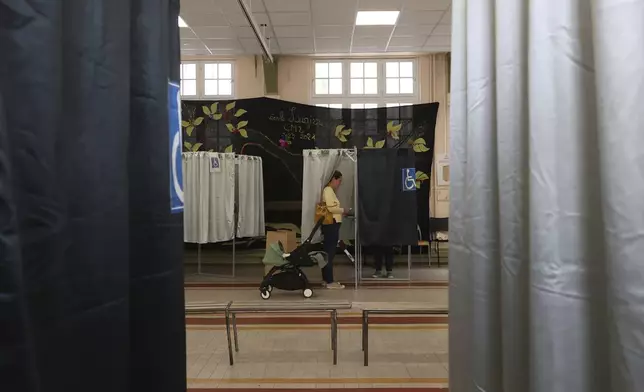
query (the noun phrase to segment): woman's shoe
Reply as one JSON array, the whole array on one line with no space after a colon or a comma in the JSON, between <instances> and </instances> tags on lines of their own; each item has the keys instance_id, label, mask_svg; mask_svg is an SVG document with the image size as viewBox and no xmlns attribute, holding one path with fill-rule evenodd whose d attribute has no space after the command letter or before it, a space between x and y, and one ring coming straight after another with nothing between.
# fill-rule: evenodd
<instances>
[{"instance_id":1,"label":"woman's shoe","mask_svg":"<svg viewBox=\"0 0 644 392\"><path fill-rule=\"evenodd\" d=\"M327 289L343 289L346 287L338 282L334 282L332 283L327 283L326 286Z\"/></svg>"}]
</instances>

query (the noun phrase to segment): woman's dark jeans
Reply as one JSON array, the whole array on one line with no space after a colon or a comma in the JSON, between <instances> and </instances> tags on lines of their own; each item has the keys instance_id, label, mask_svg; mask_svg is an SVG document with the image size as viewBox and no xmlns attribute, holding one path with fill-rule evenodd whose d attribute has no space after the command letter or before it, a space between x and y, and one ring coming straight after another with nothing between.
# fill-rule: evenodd
<instances>
[{"instance_id":1,"label":"woman's dark jeans","mask_svg":"<svg viewBox=\"0 0 644 392\"><path fill-rule=\"evenodd\" d=\"M322 225L322 232L324 236L324 244L323 242L324 251L327 253L328 261L327 265L322 269L322 274L323 280L327 283L334 283L333 268L333 261L337 248L339 237L340 223L335 222L335 223L327 225Z\"/></svg>"}]
</instances>

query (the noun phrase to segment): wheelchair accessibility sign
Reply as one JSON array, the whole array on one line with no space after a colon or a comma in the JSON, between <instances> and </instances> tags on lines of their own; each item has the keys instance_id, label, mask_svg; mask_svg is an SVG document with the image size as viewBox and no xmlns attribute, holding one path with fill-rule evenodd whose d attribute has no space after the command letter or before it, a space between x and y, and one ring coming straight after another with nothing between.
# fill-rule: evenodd
<instances>
[{"instance_id":1,"label":"wheelchair accessibility sign","mask_svg":"<svg viewBox=\"0 0 644 392\"><path fill-rule=\"evenodd\" d=\"M182 149L181 118L180 88L178 84L173 83L169 83L168 88L169 129L169 146L170 168L170 204L171 213L177 213L183 211L184 207L183 177L182 174Z\"/></svg>"},{"instance_id":2,"label":"wheelchair accessibility sign","mask_svg":"<svg viewBox=\"0 0 644 392\"><path fill-rule=\"evenodd\" d=\"M416 191L416 175L415 168L403 168L402 171L402 189L404 192L409 191Z\"/></svg>"}]
</instances>

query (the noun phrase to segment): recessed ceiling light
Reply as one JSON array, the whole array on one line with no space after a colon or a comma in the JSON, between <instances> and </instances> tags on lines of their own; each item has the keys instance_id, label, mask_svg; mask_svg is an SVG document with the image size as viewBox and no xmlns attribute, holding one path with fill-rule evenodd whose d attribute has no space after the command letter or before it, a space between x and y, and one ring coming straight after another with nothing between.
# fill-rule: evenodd
<instances>
[{"instance_id":1,"label":"recessed ceiling light","mask_svg":"<svg viewBox=\"0 0 644 392\"><path fill-rule=\"evenodd\" d=\"M181 28L187 28L188 26L183 19L179 16L178 19L178 26Z\"/></svg>"},{"instance_id":2,"label":"recessed ceiling light","mask_svg":"<svg viewBox=\"0 0 644 392\"><path fill-rule=\"evenodd\" d=\"M360 25L364 26L369 25L395 25L400 12L401 11L358 11L356 18L356 25Z\"/></svg>"}]
</instances>

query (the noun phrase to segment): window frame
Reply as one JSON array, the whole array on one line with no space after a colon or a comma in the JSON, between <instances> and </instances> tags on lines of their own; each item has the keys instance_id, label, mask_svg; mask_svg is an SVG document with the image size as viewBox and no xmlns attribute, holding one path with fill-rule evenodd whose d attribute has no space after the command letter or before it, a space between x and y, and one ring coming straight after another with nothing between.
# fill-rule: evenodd
<instances>
[{"instance_id":1,"label":"window frame","mask_svg":"<svg viewBox=\"0 0 644 392\"><path fill-rule=\"evenodd\" d=\"M351 104L355 104L376 103L378 107L385 107L389 104L395 103L416 104L420 102L419 62L417 57L407 57L373 58L366 57L364 58L352 58L348 59L326 58L316 59L312 61L312 72L310 104L313 105L334 103L338 104L342 102L343 108L351 108ZM386 64L389 62L411 62L413 67L413 82L414 92L411 94L386 94ZM342 79L343 91L343 95L320 94L316 94L315 87L316 76L315 72L317 63L332 63L339 62L343 64L343 75ZM351 63L369 63L371 62L377 63L378 69L378 94L351 94ZM358 79L370 79L365 77L363 72L363 77Z\"/></svg>"},{"instance_id":2,"label":"window frame","mask_svg":"<svg viewBox=\"0 0 644 392\"><path fill-rule=\"evenodd\" d=\"M197 94L193 96L187 96L181 95L181 100L218 100L235 99L237 95L236 82L235 78L236 76L236 64L235 60L182 60L180 65L189 64L196 64L196 72ZM231 64L231 95L209 95L205 94L205 84L206 80L205 75L205 64ZM229 80L227 79L207 79L210 80Z\"/></svg>"}]
</instances>

